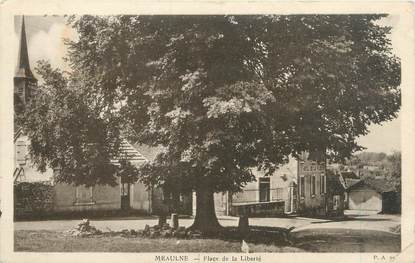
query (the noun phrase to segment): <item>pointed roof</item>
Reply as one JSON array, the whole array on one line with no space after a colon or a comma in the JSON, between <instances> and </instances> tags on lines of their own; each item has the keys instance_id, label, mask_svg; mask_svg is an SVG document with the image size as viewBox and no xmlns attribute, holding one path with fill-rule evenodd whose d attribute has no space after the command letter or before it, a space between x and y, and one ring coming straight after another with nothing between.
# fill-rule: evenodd
<instances>
[{"instance_id":1,"label":"pointed roof","mask_svg":"<svg viewBox=\"0 0 415 263\"><path fill-rule=\"evenodd\" d=\"M24 17L23 15L22 20L21 33L20 40L20 44L18 54L18 58L16 72L15 77L30 78L34 79L33 73L31 72L29 60L27 44Z\"/></svg>"},{"instance_id":2,"label":"pointed roof","mask_svg":"<svg viewBox=\"0 0 415 263\"><path fill-rule=\"evenodd\" d=\"M130 143L125 139L123 139L120 146L120 152L119 156L115 156L111 162L112 164L119 165L121 159L128 161L132 164L135 165L140 165L146 162L148 162L148 159Z\"/></svg>"}]
</instances>

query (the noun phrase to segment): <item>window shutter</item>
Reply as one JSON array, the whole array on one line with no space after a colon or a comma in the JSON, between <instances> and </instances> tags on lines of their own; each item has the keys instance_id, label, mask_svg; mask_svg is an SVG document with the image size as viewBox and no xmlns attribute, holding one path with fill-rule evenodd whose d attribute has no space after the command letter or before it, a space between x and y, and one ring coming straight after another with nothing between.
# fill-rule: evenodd
<instances>
[{"instance_id":1,"label":"window shutter","mask_svg":"<svg viewBox=\"0 0 415 263\"><path fill-rule=\"evenodd\" d=\"M18 141L16 144L16 159L18 164L21 165L25 165L26 163L26 143L23 141Z\"/></svg>"},{"instance_id":2,"label":"window shutter","mask_svg":"<svg viewBox=\"0 0 415 263\"><path fill-rule=\"evenodd\" d=\"M92 191L92 187L86 187L82 185L83 186L77 186L76 189L76 203L89 203L93 201Z\"/></svg>"}]
</instances>

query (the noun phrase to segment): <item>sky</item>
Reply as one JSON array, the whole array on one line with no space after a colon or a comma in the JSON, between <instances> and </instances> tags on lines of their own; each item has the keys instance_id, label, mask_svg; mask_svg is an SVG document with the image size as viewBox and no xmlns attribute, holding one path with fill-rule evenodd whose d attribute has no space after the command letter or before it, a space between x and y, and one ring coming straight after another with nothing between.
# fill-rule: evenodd
<instances>
[{"instance_id":1,"label":"sky","mask_svg":"<svg viewBox=\"0 0 415 263\"><path fill-rule=\"evenodd\" d=\"M66 21L64 17L54 16L26 16L25 20L30 62L33 73L36 74L34 70L36 62L41 59L50 61L51 65L63 69L67 69L64 59L67 49L63 41L65 39L76 39L77 33L70 27L66 25ZM398 114L398 118L388 122L385 122L381 125L373 125L369 126L369 134L361 137L357 139L359 145L366 147L365 151L376 152L383 152L390 153L401 150L401 118ZM398 47L399 35L405 30L397 26L399 23L399 16L391 16L380 21L380 24L392 26L392 31L390 35L394 52L398 57L403 53ZM17 43L20 35L21 20L21 16L15 16L15 43ZM15 64L17 60L17 46Z\"/></svg>"}]
</instances>

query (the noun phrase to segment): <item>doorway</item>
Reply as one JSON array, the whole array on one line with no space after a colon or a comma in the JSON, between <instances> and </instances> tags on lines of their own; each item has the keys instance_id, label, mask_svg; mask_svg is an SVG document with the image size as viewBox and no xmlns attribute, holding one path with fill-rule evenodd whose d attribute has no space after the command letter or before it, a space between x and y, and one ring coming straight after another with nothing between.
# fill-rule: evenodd
<instances>
[{"instance_id":1,"label":"doorway","mask_svg":"<svg viewBox=\"0 0 415 263\"><path fill-rule=\"evenodd\" d=\"M122 183L121 186L121 208L122 210L126 210L130 209L130 191L131 185L128 183Z\"/></svg>"},{"instance_id":2,"label":"doorway","mask_svg":"<svg viewBox=\"0 0 415 263\"><path fill-rule=\"evenodd\" d=\"M270 178L268 177L262 177L264 178L259 178L259 201L262 202L269 202L270 200Z\"/></svg>"}]
</instances>

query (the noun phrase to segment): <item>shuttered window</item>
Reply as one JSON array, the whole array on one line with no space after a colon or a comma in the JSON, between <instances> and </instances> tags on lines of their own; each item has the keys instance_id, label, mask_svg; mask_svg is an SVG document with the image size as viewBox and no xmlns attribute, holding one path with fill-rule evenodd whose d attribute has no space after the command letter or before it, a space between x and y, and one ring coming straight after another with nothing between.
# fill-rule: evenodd
<instances>
[{"instance_id":1,"label":"shuttered window","mask_svg":"<svg viewBox=\"0 0 415 263\"><path fill-rule=\"evenodd\" d=\"M305 179L303 175L301 178L300 176L300 197L305 197Z\"/></svg>"},{"instance_id":2,"label":"shuttered window","mask_svg":"<svg viewBox=\"0 0 415 263\"><path fill-rule=\"evenodd\" d=\"M93 194L92 187L86 187L82 185L83 186L77 186L76 189L76 199L75 203L78 204L88 204L93 203Z\"/></svg>"},{"instance_id":3,"label":"shuttered window","mask_svg":"<svg viewBox=\"0 0 415 263\"><path fill-rule=\"evenodd\" d=\"M16 144L16 159L18 164L21 165L25 165L26 163L26 143L23 141L18 141Z\"/></svg>"},{"instance_id":4,"label":"shuttered window","mask_svg":"<svg viewBox=\"0 0 415 263\"><path fill-rule=\"evenodd\" d=\"M321 174L320 177L320 194L322 194L326 193L326 176L323 174Z\"/></svg>"}]
</instances>

